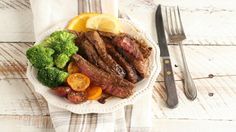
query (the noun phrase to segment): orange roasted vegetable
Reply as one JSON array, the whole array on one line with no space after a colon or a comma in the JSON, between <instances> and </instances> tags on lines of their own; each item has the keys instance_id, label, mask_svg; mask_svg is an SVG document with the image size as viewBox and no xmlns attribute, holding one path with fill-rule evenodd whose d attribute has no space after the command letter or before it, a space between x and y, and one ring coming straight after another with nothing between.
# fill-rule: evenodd
<instances>
[{"instance_id":1,"label":"orange roasted vegetable","mask_svg":"<svg viewBox=\"0 0 236 132\"><path fill-rule=\"evenodd\" d=\"M69 74L78 73L79 71L78 67L75 62L70 62L67 68L67 70Z\"/></svg>"},{"instance_id":2,"label":"orange roasted vegetable","mask_svg":"<svg viewBox=\"0 0 236 132\"><path fill-rule=\"evenodd\" d=\"M75 91L82 91L86 90L89 86L90 84L90 80L86 75L79 73L75 73L70 75L69 75L67 79L67 82L70 87Z\"/></svg>"},{"instance_id":3,"label":"orange roasted vegetable","mask_svg":"<svg viewBox=\"0 0 236 132\"><path fill-rule=\"evenodd\" d=\"M100 87L89 87L87 90L87 98L90 100L97 100L101 97L102 93L102 88Z\"/></svg>"}]
</instances>

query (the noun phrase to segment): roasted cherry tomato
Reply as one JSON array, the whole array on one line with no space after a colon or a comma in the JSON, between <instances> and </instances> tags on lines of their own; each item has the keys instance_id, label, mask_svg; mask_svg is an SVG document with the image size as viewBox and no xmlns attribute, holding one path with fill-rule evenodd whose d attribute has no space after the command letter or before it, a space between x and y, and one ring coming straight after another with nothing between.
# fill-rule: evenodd
<instances>
[{"instance_id":1,"label":"roasted cherry tomato","mask_svg":"<svg viewBox=\"0 0 236 132\"><path fill-rule=\"evenodd\" d=\"M59 96L63 97L67 96L67 95L71 90L71 88L67 86L58 86L60 87L56 87L52 89L53 93Z\"/></svg>"},{"instance_id":2,"label":"roasted cherry tomato","mask_svg":"<svg viewBox=\"0 0 236 132\"><path fill-rule=\"evenodd\" d=\"M78 73L79 71L77 64L74 62L70 62L67 68L67 70L69 74Z\"/></svg>"},{"instance_id":3,"label":"roasted cherry tomato","mask_svg":"<svg viewBox=\"0 0 236 132\"><path fill-rule=\"evenodd\" d=\"M86 90L87 92L87 96L89 100L97 100L101 97L102 93L102 88L100 87L90 87Z\"/></svg>"},{"instance_id":4,"label":"roasted cherry tomato","mask_svg":"<svg viewBox=\"0 0 236 132\"><path fill-rule=\"evenodd\" d=\"M67 82L70 87L75 91L82 91L86 90L89 86L90 84L90 80L86 75L79 73L75 73L70 75L69 75L67 79Z\"/></svg>"},{"instance_id":5,"label":"roasted cherry tomato","mask_svg":"<svg viewBox=\"0 0 236 132\"><path fill-rule=\"evenodd\" d=\"M87 100L87 93L85 91L75 92L77 91L72 91L67 95L67 99L71 102L77 104L84 102Z\"/></svg>"}]
</instances>

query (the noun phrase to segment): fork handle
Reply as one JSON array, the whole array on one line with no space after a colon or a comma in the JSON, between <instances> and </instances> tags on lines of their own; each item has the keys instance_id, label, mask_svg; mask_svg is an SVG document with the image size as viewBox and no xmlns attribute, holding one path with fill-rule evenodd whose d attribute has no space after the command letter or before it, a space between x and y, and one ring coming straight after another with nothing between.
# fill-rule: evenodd
<instances>
[{"instance_id":1,"label":"fork handle","mask_svg":"<svg viewBox=\"0 0 236 132\"><path fill-rule=\"evenodd\" d=\"M185 56L183 47L181 43L179 44L180 48L183 62L183 66L184 70L183 69L184 79L184 90L185 94L188 99L193 100L197 97L197 90L192 78L187 65Z\"/></svg>"},{"instance_id":2,"label":"fork handle","mask_svg":"<svg viewBox=\"0 0 236 132\"><path fill-rule=\"evenodd\" d=\"M164 79L167 95L167 102L166 100L167 105L169 108L173 108L177 106L178 102L178 98L177 95L175 82L173 74L173 72L170 59L169 57L165 57L164 59L163 57L163 65L164 75Z\"/></svg>"}]
</instances>

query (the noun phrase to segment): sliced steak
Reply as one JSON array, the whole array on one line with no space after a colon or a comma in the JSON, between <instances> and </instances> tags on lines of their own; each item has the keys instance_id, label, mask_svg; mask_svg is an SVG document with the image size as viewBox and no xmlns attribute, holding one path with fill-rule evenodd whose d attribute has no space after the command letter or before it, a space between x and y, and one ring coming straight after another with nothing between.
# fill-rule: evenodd
<instances>
[{"instance_id":1,"label":"sliced steak","mask_svg":"<svg viewBox=\"0 0 236 132\"><path fill-rule=\"evenodd\" d=\"M142 78L146 77L148 73L148 59L144 58L143 60L138 60L136 59L132 56L128 54L123 49L119 48L118 47L118 52L128 61L126 62L130 62L130 63L136 70Z\"/></svg>"},{"instance_id":2,"label":"sliced steak","mask_svg":"<svg viewBox=\"0 0 236 132\"><path fill-rule=\"evenodd\" d=\"M118 97L123 98L129 97L132 93L133 87L134 89L134 84L118 76L111 74L107 73L93 65L86 60L81 56L77 54L78 55L73 55L73 58L77 64L80 72L88 76L93 84L95 84L102 87L103 91L108 94Z\"/></svg>"},{"instance_id":3,"label":"sliced steak","mask_svg":"<svg viewBox=\"0 0 236 132\"><path fill-rule=\"evenodd\" d=\"M127 80L128 80L133 83L136 83L137 82L139 77L138 76L133 66L128 63L122 56L111 44L106 43L107 50L110 55L116 60L116 62L124 68L126 72L126 76Z\"/></svg>"},{"instance_id":4,"label":"sliced steak","mask_svg":"<svg viewBox=\"0 0 236 132\"><path fill-rule=\"evenodd\" d=\"M139 48L139 47L135 42L134 44L135 40L134 42L131 38L124 34L123 34L116 36L113 40L113 44L117 46L119 48L123 49L128 54L134 58L138 60L143 60L144 58L142 53Z\"/></svg>"},{"instance_id":5,"label":"sliced steak","mask_svg":"<svg viewBox=\"0 0 236 132\"><path fill-rule=\"evenodd\" d=\"M82 51L83 49L83 51L86 56L88 61L93 64L99 68L100 68L109 73L112 73L111 69L108 67L98 55L95 49L91 43L87 40L86 40L80 44L79 47Z\"/></svg>"},{"instance_id":6,"label":"sliced steak","mask_svg":"<svg viewBox=\"0 0 236 132\"><path fill-rule=\"evenodd\" d=\"M113 72L123 78L124 78L126 74L124 69L114 60L113 60L111 56L107 53L105 44L104 42L98 33L99 32L93 31L89 31L91 32L86 32L85 35L88 39L94 46L98 54L105 63L110 67Z\"/></svg>"},{"instance_id":7,"label":"sliced steak","mask_svg":"<svg viewBox=\"0 0 236 132\"><path fill-rule=\"evenodd\" d=\"M139 48L142 53L144 58L148 58L151 54L152 48L148 46L145 42L140 42L136 40L133 40L134 43L139 46Z\"/></svg>"}]
</instances>

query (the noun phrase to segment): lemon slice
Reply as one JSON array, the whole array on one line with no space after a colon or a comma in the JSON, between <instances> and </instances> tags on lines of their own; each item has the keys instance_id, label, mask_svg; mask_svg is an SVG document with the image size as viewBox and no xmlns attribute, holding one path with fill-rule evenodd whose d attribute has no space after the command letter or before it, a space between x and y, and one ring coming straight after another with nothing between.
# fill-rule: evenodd
<instances>
[{"instance_id":1,"label":"lemon slice","mask_svg":"<svg viewBox=\"0 0 236 132\"><path fill-rule=\"evenodd\" d=\"M109 32L116 34L120 33L121 31L121 27L118 19L117 18L110 15L102 14L99 15L91 17L87 20L86 27L86 28L100 31Z\"/></svg>"},{"instance_id":2,"label":"lemon slice","mask_svg":"<svg viewBox=\"0 0 236 132\"><path fill-rule=\"evenodd\" d=\"M89 18L95 16L100 15L97 13L82 13L84 14L80 14L80 15L75 17L72 19L71 20L68 24L66 28L70 30L74 30L78 32L84 32L88 31L86 27L86 23Z\"/></svg>"}]
</instances>

